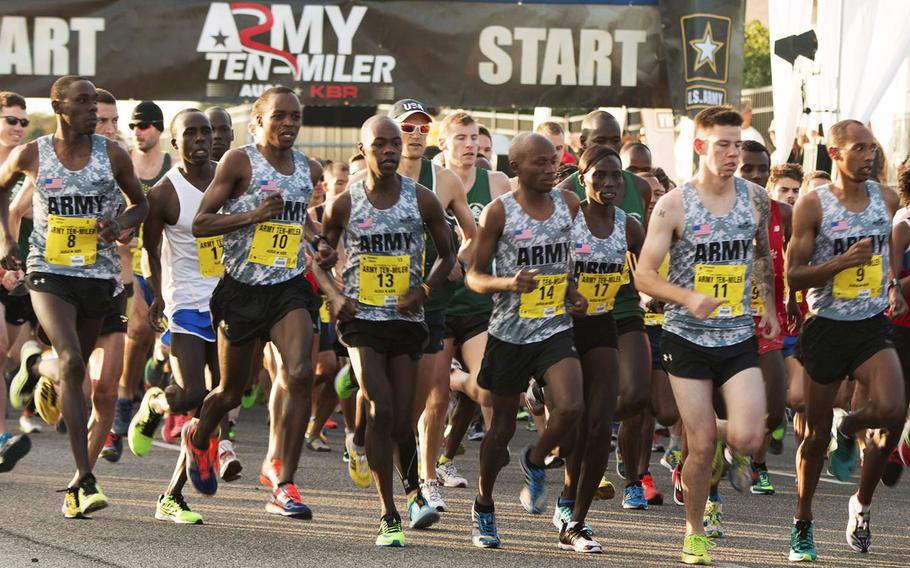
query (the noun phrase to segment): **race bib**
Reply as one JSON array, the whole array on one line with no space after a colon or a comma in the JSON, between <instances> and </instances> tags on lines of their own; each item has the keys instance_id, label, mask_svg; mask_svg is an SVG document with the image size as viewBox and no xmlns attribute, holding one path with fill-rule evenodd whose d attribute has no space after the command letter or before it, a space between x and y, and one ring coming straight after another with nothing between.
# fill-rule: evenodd
<instances>
[{"instance_id":1,"label":"race bib","mask_svg":"<svg viewBox=\"0 0 910 568\"><path fill-rule=\"evenodd\" d=\"M750 304L751 312L753 316L759 317L764 315L765 311L764 305L758 288L753 284L751 291Z\"/></svg>"},{"instance_id":2,"label":"race bib","mask_svg":"<svg viewBox=\"0 0 910 568\"><path fill-rule=\"evenodd\" d=\"M296 268L301 239L303 230L301 225L275 222L264 222L256 225L253 241L247 261L268 266L292 269Z\"/></svg>"},{"instance_id":3,"label":"race bib","mask_svg":"<svg viewBox=\"0 0 910 568\"><path fill-rule=\"evenodd\" d=\"M360 258L360 282L358 299L360 303L373 306L388 307L396 306L400 297L408 291L410 278L410 256L406 255L389 256L363 255Z\"/></svg>"},{"instance_id":4,"label":"race bib","mask_svg":"<svg viewBox=\"0 0 910 568\"><path fill-rule=\"evenodd\" d=\"M602 314L613 310L615 298L619 289L624 284L625 268L622 272L602 274L580 273L578 281L578 289L588 302L587 314Z\"/></svg>"},{"instance_id":5,"label":"race bib","mask_svg":"<svg viewBox=\"0 0 910 568\"><path fill-rule=\"evenodd\" d=\"M142 225L140 225L136 233L137 245L131 249L132 259L132 269L135 274L142 275L142 249L143 245L142 236Z\"/></svg>"},{"instance_id":6,"label":"race bib","mask_svg":"<svg viewBox=\"0 0 910 568\"><path fill-rule=\"evenodd\" d=\"M644 324L647 326L659 326L663 325L664 319L664 313L657 313L646 311L644 317Z\"/></svg>"},{"instance_id":7,"label":"race bib","mask_svg":"<svg viewBox=\"0 0 910 568\"><path fill-rule=\"evenodd\" d=\"M223 247L223 237L220 235L214 237L196 238L200 272L203 277L220 277L224 275L224 268L222 263Z\"/></svg>"},{"instance_id":8,"label":"race bib","mask_svg":"<svg viewBox=\"0 0 910 568\"><path fill-rule=\"evenodd\" d=\"M319 311L319 319L322 324L326 324L330 323L329 301L326 295L321 295L322 301Z\"/></svg>"},{"instance_id":9,"label":"race bib","mask_svg":"<svg viewBox=\"0 0 910 568\"><path fill-rule=\"evenodd\" d=\"M45 251L45 259L48 263L57 265L79 267L95 264L97 252L97 222L96 218L74 217L63 217L49 214Z\"/></svg>"},{"instance_id":10,"label":"race bib","mask_svg":"<svg viewBox=\"0 0 910 568\"><path fill-rule=\"evenodd\" d=\"M557 316L565 313L565 299L567 280L567 274L560 274L556 275L535 275L538 285L534 291L521 294L519 312L520 318L540 318Z\"/></svg>"},{"instance_id":11,"label":"race bib","mask_svg":"<svg viewBox=\"0 0 910 568\"><path fill-rule=\"evenodd\" d=\"M743 316L743 299L745 291L745 281L746 265L711 265L697 264L695 271L695 291L699 292L723 301L712 313L710 317L720 318Z\"/></svg>"},{"instance_id":12,"label":"race bib","mask_svg":"<svg viewBox=\"0 0 910 568\"><path fill-rule=\"evenodd\" d=\"M880 296L882 292L882 285L883 271L881 255L874 255L870 263L843 270L835 275L833 283L833 297L840 299L866 299Z\"/></svg>"}]
</instances>

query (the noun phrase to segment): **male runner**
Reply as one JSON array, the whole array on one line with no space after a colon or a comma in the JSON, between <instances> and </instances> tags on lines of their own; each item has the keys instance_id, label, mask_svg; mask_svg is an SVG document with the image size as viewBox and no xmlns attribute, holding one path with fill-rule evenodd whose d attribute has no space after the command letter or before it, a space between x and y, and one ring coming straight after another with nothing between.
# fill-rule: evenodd
<instances>
[{"instance_id":1,"label":"male runner","mask_svg":"<svg viewBox=\"0 0 910 568\"><path fill-rule=\"evenodd\" d=\"M230 149L234 138L231 115L222 107L214 106L206 109L205 114L208 119L212 129L212 160L219 163L224 154Z\"/></svg>"},{"instance_id":2,"label":"male runner","mask_svg":"<svg viewBox=\"0 0 910 568\"><path fill-rule=\"evenodd\" d=\"M478 134L476 142L476 153L477 157L482 157L491 163L493 162L492 137L489 129L482 125L478 125Z\"/></svg>"},{"instance_id":3,"label":"male runner","mask_svg":"<svg viewBox=\"0 0 910 568\"><path fill-rule=\"evenodd\" d=\"M686 524L682 561L688 564L711 564L708 548L714 545L704 534L703 518L709 487L717 433L713 390L719 387L726 410L728 444L745 456L758 449L764 436L766 407L763 381L758 363L754 325L750 311L748 282L756 281L764 306L775 306L774 281L767 235L770 206L764 189L734 177L739 161L742 116L727 107L709 107L695 116L696 136L694 147L699 156L699 168L693 180L662 197L657 203L635 273L639 289L653 298L667 302L661 350L687 438L689 453L681 476L685 492ZM778 320L767 310L760 325L769 340L780 332ZM658 270L668 251L670 255L668 279L660 278ZM740 464L744 458L737 456L735 463Z\"/></svg>"},{"instance_id":4,"label":"male runner","mask_svg":"<svg viewBox=\"0 0 910 568\"><path fill-rule=\"evenodd\" d=\"M552 121L546 121L538 125L535 132L544 136L553 144L557 154L557 163L562 165L566 149L566 141L565 132L561 125Z\"/></svg>"},{"instance_id":5,"label":"male runner","mask_svg":"<svg viewBox=\"0 0 910 568\"><path fill-rule=\"evenodd\" d=\"M771 168L767 183L767 188L771 198L777 201L785 203L793 207L797 201L804 177L802 168L797 164L780 164Z\"/></svg>"},{"instance_id":6,"label":"male runner","mask_svg":"<svg viewBox=\"0 0 910 568\"><path fill-rule=\"evenodd\" d=\"M57 131L17 149L0 170L0 225L3 267L9 270L19 268L18 247L7 225L8 192L19 175L26 174L35 181L34 228L30 241L27 282L39 322L59 358L56 381L62 385L63 414L76 464L76 474L67 488L63 508L65 518L76 518L107 506L107 499L98 487L91 469L87 443L87 416L82 389L86 363L101 327L102 320L119 288L119 264L113 242L122 230L136 227L146 215L148 207L128 155L119 145L94 134L97 118L97 95L94 85L85 78L70 75L59 78L51 88L51 101L57 120ZM30 380L13 385L19 397L33 390L36 376L30 375ZM128 206L116 217L116 197L118 186Z\"/></svg>"},{"instance_id":7,"label":"male runner","mask_svg":"<svg viewBox=\"0 0 910 568\"><path fill-rule=\"evenodd\" d=\"M353 182L348 190L332 202L324 217L324 227L329 246L336 247L344 232L348 239L347 259L343 272L344 289L340 291L335 280L321 267L313 267L321 289L328 293L341 341L348 349L356 377L369 408L366 432L366 455L378 492L381 504L380 530L376 540L378 546L404 546L405 540L391 485L395 445L413 437L412 417L417 364L428 338L423 305L432 290L442 286L455 263L450 229L439 201L428 189L397 173L403 145L399 124L387 117L373 117L364 123L358 148L366 160L368 171L365 181ZM438 520L438 512L425 506L419 486L407 487L411 528L423 528ZM423 276L424 226L435 244L437 259L424 282ZM399 471L408 471L407 463L399 463ZM399 453L399 462L414 458Z\"/></svg>"},{"instance_id":8,"label":"male runner","mask_svg":"<svg viewBox=\"0 0 910 568\"><path fill-rule=\"evenodd\" d=\"M555 190L556 152L551 142L541 135L522 133L513 138L509 153L510 166L520 180L517 189L498 198L485 207L481 216L475 253L466 277L466 285L478 293L494 294L494 306L479 379L480 386L489 391L493 409L491 423L481 446L479 490L472 508L472 540L476 547L496 548L500 546L493 501L493 485L506 460L508 444L514 434L521 393L525 392L532 376L546 389L550 412L548 424L536 444L521 450L520 464L527 481L520 494L521 505L531 514L541 514L545 509L545 458L576 426L584 411L582 372L575 345L570 315L583 318L588 305L567 275L575 243L572 236L573 219L579 208L578 198L570 191ZM491 263L495 258L496 276L491 274Z\"/></svg>"},{"instance_id":9,"label":"male runner","mask_svg":"<svg viewBox=\"0 0 910 568\"><path fill-rule=\"evenodd\" d=\"M624 144L619 153L623 163L623 169L636 174L650 173L652 168L652 157L651 152L648 146L641 142L636 141Z\"/></svg>"},{"instance_id":10,"label":"male runner","mask_svg":"<svg viewBox=\"0 0 910 568\"><path fill-rule=\"evenodd\" d=\"M871 131L856 120L843 120L828 130L828 152L838 172L836 181L803 195L796 204L793 238L788 249L788 279L793 290L808 290L809 313L797 345L797 355L809 378L805 386L806 436L798 451L798 501L791 534L790 560L815 561L812 503L831 434L830 470L838 480L848 480L859 459L855 434L868 429L859 490L849 500L846 539L853 551L866 552L871 548L870 509L873 495L889 456L899 440L907 409L900 362L889 337L890 325L883 312L890 307L891 317L899 318L908 311L898 276L900 251L891 246L891 220L900 205L896 192L869 180L877 152ZM842 380L850 376L867 389L869 399L851 413L832 410Z\"/></svg>"},{"instance_id":11,"label":"male runner","mask_svg":"<svg viewBox=\"0 0 910 568\"><path fill-rule=\"evenodd\" d=\"M193 234L197 239L224 235L223 264L226 272L215 290L211 303L213 322L217 322L221 384L207 395L196 420L187 423L182 433L182 445L186 452L187 474L196 489L209 496L217 491L211 439L226 413L239 405L253 365L258 361L258 339L271 340L282 357L277 379L285 393L282 415L284 421L281 464L266 510L275 514L300 518L311 518L311 511L303 502L293 481L304 439L310 407L312 380L312 313L317 307L317 297L302 275L306 264L304 241L318 247L317 261L334 265L335 254L314 231L306 207L313 189L306 156L292 148L301 127L301 104L292 89L278 85L266 90L254 104L251 116L257 132L257 142L228 152L217 167L214 179L206 191L193 222Z\"/></svg>"}]
</instances>

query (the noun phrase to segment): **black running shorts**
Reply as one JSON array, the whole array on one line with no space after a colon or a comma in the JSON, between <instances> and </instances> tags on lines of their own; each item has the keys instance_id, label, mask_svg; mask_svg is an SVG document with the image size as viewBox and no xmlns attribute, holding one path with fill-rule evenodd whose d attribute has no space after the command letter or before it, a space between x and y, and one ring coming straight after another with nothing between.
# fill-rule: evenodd
<instances>
[{"instance_id":1,"label":"black running shorts","mask_svg":"<svg viewBox=\"0 0 910 568\"><path fill-rule=\"evenodd\" d=\"M317 321L320 301L309 282L302 275L281 283L266 285L246 285L225 274L215 289L210 303L213 322L231 343L245 343L258 337L270 342L270 332L273 326L292 311L300 309L306 310L310 315L311 321Z\"/></svg>"},{"instance_id":2,"label":"black running shorts","mask_svg":"<svg viewBox=\"0 0 910 568\"><path fill-rule=\"evenodd\" d=\"M445 323L445 338L454 338L454 343L456 347L462 345L472 338L487 331L491 314L486 314L459 316L447 315Z\"/></svg>"},{"instance_id":3,"label":"black running shorts","mask_svg":"<svg viewBox=\"0 0 910 568\"><path fill-rule=\"evenodd\" d=\"M102 320L110 310L113 300L116 283L112 280L78 277L39 272L33 272L26 275L26 284L30 291L52 294L77 308L77 318L89 320Z\"/></svg>"},{"instance_id":4,"label":"black running shorts","mask_svg":"<svg viewBox=\"0 0 910 568\"><path fill-rule=\"evenodd\" d=\"M800 337L796 344L795 354L811 379L819 384L829 384L848 377L867 360L880 351L895 347L890 339L891 325L885 315L882 313L866 319L853 321L842 321L816 316L808 317L803 323Z\"/></svg>"},{"instance_id":5,"label":"black running shorts","mask_svg":"<svg viewBox=\"0 0 910 568\"><path fill-rule=\"evenodd\" d=\"M617 336L621 336L627 333L636 332L642 332L645 330L643 314L634 314L617 320L616 319Z\"/></svg>"},{"instance_id":6,"label":"black running shorts","mask_svg":"<svg viewBox=\"0 0 910 568\"><path fill-rule=\"evenodd\" d=\"M681 378L711 380L716 388L721 386L732 377L744 370L754 367L759 367L757 339L753 336L740 343L729 346L717 347L703 347L664 330L661 337L660 350L661 348L663 366L668 374Z\"/></svg>"},{"instance_id":7,"label":"black running shorts","mask_svg":"<svg viewBox=\"0 0 910 568\"><path fill-rule=\"evenodd\" d=\"M589 316L573 320L575 343L579 356L583 356L589 351L596 348L611 348L616 349L618 345L618 339L615 320L611 312L599 315Z\"/></svg>"},{"instance_id":8,"label":"black running shorts","mask_svg":"<svg viewBox=\"0 0 910 568\"><path fill-rule=\"evenodd\" d=\"M111 308L106 315L102 323L102 327L99 336L103 336L116 333L126 333L128 326L127 305L128 299L132 294L132 284L127 284L121 292L113 298Z\"/></svg>"},{"instance_id":9,"label":"black running shorts","mask_svg":"<svg viewBox=\"0 0 910 568\"><path fill-rule=\"evenodd\" d=\"M550 367L566 358L579 359L572 328L558 333L543 341L526 344L514 344L500 340L492 336L488 337L478 380L479 385L497 395L518 395L527 389L530 378L534 377L539 386L545 386L545 373Z\"/></svg>"},{"instance_id":10,"label":"black running shorts","mask_svg":"<svg viewBox=\"0 0 910 568\"><path fill-rule=\"evenodd\" d=\"M18 295L14 295L0 285L0 303L2 303L5 309L5 319L6 323L16 326L20 326L28 323L35 324L37 320L32 307L30 297L26 290L24 294Z\"/></svg>"},{"instance_id":11,"label":"black running shorts","mask_svg":"<svg viewBox=\"0 0 910 568\"><path fill-rule=\"evenodd\" d=\"M340 342L349 349L364 347L370 348L390 358L402 355L407 355L416 360L420 358L424 352L428 336L428 331L425 323L400 320L374 321L355 319L345 322L339 322L337 327Z\"/></svg>"},{"instance_id":12,"label":"black running shorts","mask_svg":"<svg viewBox=\"0 0 910 568\"><path fill-rule=\"evenodd\" d=\"M446 315L444 310L434 310L430 311L425 311L425 320L428 330L428 340L423 352L425 354L434 354L443 350L445 333Z\"/></svg>"}]
</instances>

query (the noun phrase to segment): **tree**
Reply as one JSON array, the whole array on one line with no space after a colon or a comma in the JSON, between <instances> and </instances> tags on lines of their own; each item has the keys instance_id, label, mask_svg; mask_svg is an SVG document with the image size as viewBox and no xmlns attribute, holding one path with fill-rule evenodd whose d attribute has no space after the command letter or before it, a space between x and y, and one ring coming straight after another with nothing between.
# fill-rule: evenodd
<instances>
[{"instance_id":1,"label":"tree","mask_svg":"<svg viewBox=\"0 0 910 568\"><path fill-rule=\"evenodd\" d=\"M762 25L760 21L755 20L746 24L744 40L744 59L743 88L757 88L771 85L770 38L768 29Z\"/></svg>"}]
</instances>

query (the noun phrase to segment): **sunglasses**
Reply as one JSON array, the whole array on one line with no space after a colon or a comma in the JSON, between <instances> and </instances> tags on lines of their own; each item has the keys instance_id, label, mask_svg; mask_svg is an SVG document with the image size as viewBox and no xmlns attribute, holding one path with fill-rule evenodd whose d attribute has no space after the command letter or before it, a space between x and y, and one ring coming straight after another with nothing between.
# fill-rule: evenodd
<instances>
[{"instance_id":1,"label":"sunglasses","mask_svg":"<svg viewBox=\"0 0 910 568\"><path fill-rule=\"evenodd\" d=\"M18 123L21 127L26 128L31 122L27 119L15 117L15 116L8 115L6 116L0 116L0 118L5 119L6 123L11 126L15 126Z\"/></svg>"},{"instance_id":2,"label":"sunglasses","mask_svg":"<svg viewBox=\"0 0 910 568\"><path fill-rule=\"evenodd\" d=\"M141 122L133 123L129 123L128 126L129 130L133 130L137 128L141 130L145 130L153 126L155 126L159 123L153 122L147 122L143 121Z\"/></svg>"},{"instance_id":3,"label":"sunglasses","mask_svg":"<svg viewBox=\"0 0 910 568\"><path fill-rule=\"evenodd\" d=\"M412 134L418 131L422 135L427 135L430 131L430 124L417 125L409 123L402 123L399 125L402 132L406 134Z\"/></svg>"}]
</instances>

